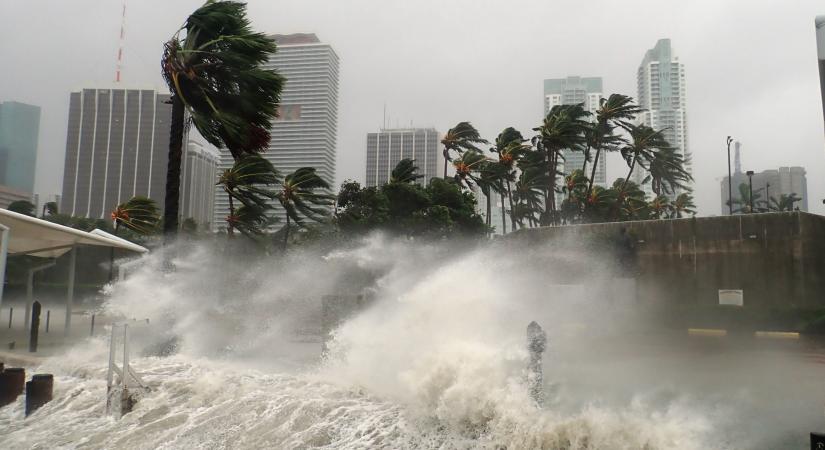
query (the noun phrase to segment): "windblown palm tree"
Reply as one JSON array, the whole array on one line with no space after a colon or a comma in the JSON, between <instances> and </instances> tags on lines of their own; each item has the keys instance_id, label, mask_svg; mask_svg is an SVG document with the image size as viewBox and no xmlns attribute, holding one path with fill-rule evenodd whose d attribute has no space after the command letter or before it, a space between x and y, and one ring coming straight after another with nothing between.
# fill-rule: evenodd
<instances>
[{"instance_id":1,"label":"windblown palm tree","mask_svg":"<svg viewBox=\"0 0 825 450\"><path fill-rule=\"evenodd\" d=\"M327 210L325 206L330 205L335 196L322 192L315 192L319 190L328 190L330 185L317 174L315 169L310 167L303 167L290 174L286 175L276 196L286 212L286 224L284 230L283 249L286 249L292 220L299 226L303 226L302 218L305 217L315 221L323 221L327 216Z\"/></svg>"},{"instance_id":2,"label":"windblown palm tree","mask_svg":"<svg viewBox=\"0 0 825 450\"><path fill-rule=\"evenodd\" d=\"M562 218L565 223L575 223L584 210L586 203L588 188L588 179L584 174L583 170L576 169L569 174L565 176L562 192L565 196L561 206L561 210Z\"/></svg>"},{"instance_id":3,"label":"windblown palm tree","mask_svg":"<svg viewBox=\"0 0 825 450\"><path fill-rule=\"evenodd\" d=\"M524 226L524 221L529 222L530 226L537 227L543 212L542 201L544 193L548 187L549 179L541 168L530 168L521 172L514 186L513 199L515 205L510 206L513 211L519 210L520 214L514 214L520 226Z\"/></svg>"},{"instance_id":4,"label":"windblown palm tree","mask_svg":"<svg viewBox=\"0 0 825 450\"><path fill-rule=\"evenodd\" d=\"M672 194L679 190L688 190L692 177L685 167L686 161L677 149L670 147L662 147L655 150L652 158L649 162L648 168L652 191L658 195Z\"/></svg>"},{"instance_id":5,"label":"windblown palm tree","mask_svg":"<svg viewBox=\"0 0 825 450\"><path fill-rule=\"evenodd\" d=\"M631 125L628 129L631 140L620 149L622 155L629 167L628 173L619 191L623 191L630 180L635 168L639 166L646 169L650 167L650 163L654 158L654 153L658 150L670 147L663 135L661 130L657 131L645 125Z\"/></svg>"},{"instance_id":6,"label":"windblown palm tree","mask_svg":"<svg viewBox=\"0 0 825 450\"><path fill-rule=\"evenodd\" d=\"M589 151L591 147L595 152L588 185L588 191L592 189L599 160L602 152L607 151L618 150L625 141L623 137L614 133L617 127L627 129L631 126L631 122L643 109L633 103L633 97L617 94L612 94L606 99L601 97L599 108L596 112L596 119L590 128L588 144L585 150L585 162L582 170L584 171L589 158Z\"/></svg>"},{"instance_id":7,"label":"windblown palm tree","mask_svg":"<svg viewBox=\"0 0 825 450\"><path fill-rule=\"evenodd\" d=\"M161 64L163 76L172 93L172 112L164 216L164 232L169 236L177 232L184 111L188 111L193 124L207 141L219 148L227 148L236 160L244 154L264 151L268 146L271 121L276 117L280 94L285 79L274 71L261 67L276 50L275 42L263 34L253 32L246 16L246 5L239 2L209 0L189 16L185 23L166 44Z\"/></svg>"},{"instance_id":8,"label":"windblown palm tree","mask_svg":"<svg viewBox=\"0 0 825 450\"><path fill-rule=\"evenodd\" d=\"M757 189L753 191L753 201L751 201L751 197L750 186L746 183L742 183L738 186L739 194L738 198L733 198L733 204L738 206L732 211L743 214L749 214L758 211L758 205L762 202L761 197L761 188ZM752 204L754 208L750 208Z\"/></svg>"},{"instance_id":9,"label":"windblown palm tree","mask_svg":"<svg viewBox=\"0 0 825 450\"><path fill-rule=\"evenodd\" d=\"M582 104L574 105L557 105L550 110L544 119L541 126L533 129L539 133L534 140L543 156L545 165L545 172L549 178L549 189L545 196L545 212L542 225L556 224L556 213L555 199L556 179L559 173L559 165L563 158L562 151L566 149L574 151L582 151L586 142L586 133L590 125L587 119L591 114L584 109Z\"/></svg>"},{"instance_id":10,"label":"windblown palm tree","mask_svg":"<svg viewBox=\"0 0 825 450\"><path fill-rule=\"evenodd\" d=\"M685 215L695 216L696 212L695 210L696 206L692 196L689 192L685 192L678 195L671 204L672 208L673 217L677 218L681 218Z\"/></svg>"},{"instance_id":11,"label":"windblown palm tree","mask_svg":"<svg viewBox=\"0 0 825 450\"><path fill-rule=\"evenodd\" d=\"M111 218L114 224L115 235L117 233L121 225L139 234L144 235L152 234L157 230L160 219L156 203L150 198L140 196L136 196L117 206L111 214Z\"/></svg>"},{"instance_id":12,"label":"windblown palm tree","mask_svg":"<svg viewBox=\"0 0 825 450\"><path fill-rule=\"evenodd\" d=\"M779 198L771 197L769 202L768 209L774 211L793 211L795 207L794 204L801 201L803 199L794 193L789 194L781 194Z\"/></svg>"},{"instance_id":13,"label":"windblown palm tree","mask_svg":"<svg viewBox=\"0 0 825 450\"><path fill-rule=\"evenodd\" d=\"M221 187L228 194L229 206L229 214L226 219L228 236L232 237L236 228L248 236L258 233L260 222L259 216L263 216L266 210L270 209L269 202L277 197L273 187L279 183L279 178L276 170L268 160L257 154L247 154L239 158L231 168L224 170L216 184ZM241 204L237 211L235 201L239 201ZM240 207L246 207L245 208L240 215ZM248 223L245 219L251 219Z\"/></svg>"},{"instance_id":14,"label":"windblown palm tree","mask_svg":"<svg viewBox=\"0 0 825 450\"><path fill-rule=\"evenodd\" d=\"M670 200L667 196L663 195L658 195L649 203L649 207L651 215L654 219L659 219L668 217L673 209Z\"/></svg>"},{"instance_id":15,"label":"windblown palm tree","mask_svg":"<svg viewBox=\"0 0 825 450\"><path fill-rule=\"evenodd\" d=\"M453 152L460 154L467 150L481 151L476 144L487 144L488 142L480 136L479 132L468 122L461 122L449 130L440 143L444 146L443 154L444 158L444 178L447 179L447 162L452 160L450 153Z\"/></svg>"},{"instance_id":16,"label":"windblown palm tree","mask_svg":"<svg viewBox=\"0 0 825 450\"><path fill-rule=\"evenodd\" d=\"M415 160L406 158L398 162L398 163L392 171L389 182L392 183L412 183L419 179L425 177L417 173L418 168L415 164Z\"/></svg>"}]
</instances>

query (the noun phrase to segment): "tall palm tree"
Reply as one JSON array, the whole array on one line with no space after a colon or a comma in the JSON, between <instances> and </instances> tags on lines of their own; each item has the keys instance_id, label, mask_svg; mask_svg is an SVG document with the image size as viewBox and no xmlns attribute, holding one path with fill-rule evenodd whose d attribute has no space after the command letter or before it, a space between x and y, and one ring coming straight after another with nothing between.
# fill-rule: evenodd
<instances>
[{"instance_id":1,"label":"tall palm tree","mask_svg":"<svg viewBox=\"0 0 825 450\"><path fill-rule=\"evenodd\" d=\"M251 235L246 231L255 231L260 220L258 216L264 214L270 207L268 202L276 198L276 194L273 187L279 183L279 178L276 170L268 160L257 154L248 154L240 157L231 168L224 170L216 184L222 188L227 193L229 202L229 214L226 219L228 236L233 237L236 227L246 235ZM235 206L235 201L239 201L244 209L243 214L239 214ZM245 222L244 219L250 219L252 222Z\"/></svg>"},{"instance_id":2,"label":"tall palm tree","mask_svg":"<svg viewBox=\"0 0 825 450\"><path fill-rule=\"evenodd\" d=\"M500 192L502 204L502 216L504 224L505 209L504 206L505 192L512 213L514 206L512 190L512 184L516 179L516 168L523 157L532 149L531 145L523 144L526 140L520 132L512 127L508 127L501 132L497 137L495 141L495 146L490 150L498 156L496 164L498 166L495 170L500 177L499 184L503 190ZM516 219L511 215L511 228L515 230Z\"/></svg>"},{"instance_id":3,"label":"tall palm tree","mask_svg":"<svg viewBox=\"0 0 825 450\"><path fill-rule=\"evenodd\" d=\"M520 216L522 221L526 219L532 227L537 227L543 211L542 202L543 195L549 183L549 178L541 168L530 168L521 172L514 186L513 199L516 205L511 205L511 210L515 210L517 204L520 214L514 216ZM523 226L521 221L518 222Z\"/></svg>"},{"instance_id":4,"label":"tall palm tree","mask_svg":"<svg viewBox=\"0 0 825 450\"><path fill-rule=\"evenodd\" d=\"M559 164L563 158L562 151L566 149L574 151L582 151L586 143L586 135L589 125L588 118L591 114L585 110L582 104L574 105L557 105L552 108L543 120L542 125L532 130L539 132L535 141L544 158L545 170L550 182L545 198L544 218L541 225L556 224L556 214L555 197L556 179L559 173Z\"/></svg>"},{"instance_id":5,"label":"tall palm tree","mask_svg":"<svg viewBox=\"0 0 825 450\"><path fill-rule=\"evenodd\" d=\"M242 2L209 0L193 13L165 45L161 64L163 76L172 94L172 111L164 215L164 232L168 237L177 233L184 112L188 112L194 125L207 141L219 148L228 148L235 159L239 159L242 154L263 151L268 147L270 123L276 116L284 79L274 71L261 67L277 49L274 41L263 34L253 32L246 16L246 5Z\"/></svg>"},{"instance_id":6,"label":"tall palm tree","mask_svg":"<svg viewBox=\"0 0 825 450\"><path fill-rule=\"evenodd\" d=\"M664 195L659 195L653 198L649 204L649 207L652 217L656 219L660 219L664 217L668 217L673 209L673 207L668 197Z\"/></svg>"},{"instance_id":7,"label":"tall palm tree","mask_svg":"<svg viewBox=\"0 0 825 450\"><path fill-rule=\"evenodd\" d=\"M584 210L586 203L588 183L588 179L582 170L577 169L566 175L564 181L562 188L562 193L566 195L562 203L561 212L562 210L562 218L566 223L575 222Z\"/></svg>"},{"instance_id":8,"label":"tall palm tree","mask_svg":"<svg viewBox=\"0 0 825 450\"><path fill-rule=\"evenodd\" d=\"M329 184L317 174L315 168L303 167L287 175L282 182L280 189L276 196L286 213L286 224L284 230L283 247L285 251L288 240L292 220L299 226L303 226L302 216L319 222L327 218L327 207L335 197L325 192L315 192L319 190L326 190L330 188Z\"/></svg>"},{"instance_id":9,"label":"tall palm tree","mask_svg":"<svg viewBox=\"0 0 825 450\"><path fill-rule=\"evenodd\" d=\"M620 152L628 165L629 170L619 191L624 191L637 165L647 169L654 157L654 153L658 150L670 147L663 135L663 130L656 131L652 128L642 124L643 125L630 125L628 129L630 136L630 142L621 147Z\"/></svg>"},{"instance_id":10,"label":"tall palm tree","mask_svg":"<svg viewBox=\"0 0 825 450\"><path fill-rule=\"evenodd\" d=\"M803 199L794 193L789 194L781 194L779 198L771 197L768 203L768 209L774 211L794 211L794 204L801 201Z\"/></svg>"},{"instance_id":11,"label":"tall palm tree","mask_svg":"<svg viewBox=\"0 0 825 450\"><path fill-rule=\"evenodd\" d=\"M761 197L761 193L762 187L753 191L753 201L751 201L751 195L750 186L746 183L742 183L738 186L739 194L738 198L733 198L733 204L739 206L733 210L738 213L745 214L756 212L758 205L762 202ZM751 209L751 204L753 204L753 209Z\"/></svg>"},{"instance_id":12,"label":"tall palm tree","mask_svg":"<svg viewBox=\"0 0 825 450\"><path fill-rule=\"evenodd\" d=\"M588 184L588 191L592 189L599 160L602 152L616 150L624 143L624 138L614 133L617 127L628 129L636 115L644 110L633 103L633 97L617 94L611 94L607 99L601 98L599 107L596 113L596 120L591 126L590 137L585 153L585 160L582 170L584 171L589 158L589 148L595 149L595 153Z\"/></svg>"},{"instance_id":13,"label":"tall palm tree","mask_svg":"<svg viewBox=\"0 0 825 450\"><path fill-rule=\"evenodd\" d=\"M652 159L650 159L648 168L652 191L658 195L672 194L679 190L685 191L689 189L689 183L693 178L684 166L687 162L678 150L672 147L662 147L654 150Z\"/></svg>"},{"instance_id":14,"label":"tall palm tree","mask_svg":"<svg viewBox=\"0 0 825 450\"><path fill-rule=\"evenodd\" d=\"M489 143L485 139L481 138L480 133L468 122L461 122L449 130L440 143L444 146L443 154L444 158L444 178L447 179L447 162L452 160L450 153L453 152L460 154L467 150L471 150L480 151L477 145Z\"/></svg>"}]
</instances>

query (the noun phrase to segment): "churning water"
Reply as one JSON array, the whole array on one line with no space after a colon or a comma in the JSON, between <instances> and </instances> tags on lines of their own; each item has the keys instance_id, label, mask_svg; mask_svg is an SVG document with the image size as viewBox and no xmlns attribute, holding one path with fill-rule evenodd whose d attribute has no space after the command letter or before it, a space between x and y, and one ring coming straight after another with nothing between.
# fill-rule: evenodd
<instances>
[{"instance_id":1,"label":"churning water","mask_svg":"<svg viewBox=\"0 0 825 450\"><path fill-rule=\"evenodd\" d=\"M46 360L36 371L55 373L55 400L23 420L23 400L0 410L0 448L109 448L154 449L232 448L617 449L798 448L822 420L823 370L787 353L699 348L666 336L639 331L648 317L635 311L618 292L627 286L594 276L602 267L562 280L552 275L559 264L576 264L577 254L545 259L551 248L522 248L511 252L495 247L466 250L397 242L375 235L353 249L328 253L308 251L253 263L235 255L222 264L207 250L192 251L179 260L175 274L161 275L155 260L109 291L108 313L128 319L150 319L150 326L135 327L135 346L153 354L174 348L173 355L133 357L134 368L151 387L131 413L119 419L104 414L108 342L97 338L76 346L63 355ZM550 336L544 364L546 403L538 408L530 398L524 381L527 358L524 327L532 320L540 322ZM321 360L321 298L330 294L348 294L370 291L373 302L337 326Z\"/></svg>"}]
</instances>

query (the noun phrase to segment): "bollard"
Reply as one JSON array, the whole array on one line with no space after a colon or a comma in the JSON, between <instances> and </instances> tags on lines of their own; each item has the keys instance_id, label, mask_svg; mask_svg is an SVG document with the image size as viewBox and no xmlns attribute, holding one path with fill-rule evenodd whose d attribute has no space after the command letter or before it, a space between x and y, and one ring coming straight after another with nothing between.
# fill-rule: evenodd
<instances>
[{"instance_id":1,"label":"bollard","mask_svg":"<svg viewBox=\"0 0 825 450\"><path fill-rule=\"evenodd\" d=\"M13 403L19 395L23 393L25 382L25 370L22 368L6 368L0 375L0 407Z\"/></svg>"},{"instance_id":2,"label":"bollard","mask_svg":"<svg viewBox=\"0 0 825 450\"><path fill-rule=\"evenodd\" d=\"M30 381L26 383L25 415L28 416L45 404L52 400L53 394L53 374L35 374Z\"/></svg>"},{"instance_id":3,"label":"bollard","mask_svg":"<svg viewBox=\"0 0 825 450\"><path fill-rule=\"evenodd\" d=\"M95 314L92 314L91 319L90 336L93 336L94 334L95 318Z\"/></svg>"},{"instance_id":4,"label":"bollard","mask_svg":"<svg viewBox=\"0 0 825 450\"><path fill-rule=\"evenodd\" d=\"M47 310L46 316L46 320L45 331L47 333L49 332L50 314L50 310Z\"/></svg>"},{"instance_id":5,"label":"bollard","mask_svg":"<svg viewBox=\"0 0 825 450\"><path fill-rule=\"evenodd\" d=\"M10 307L9 310L9 319L8 328L10 329L12 328L13 312L13 307Z\"/></svg>"},{"instance_id":6,"label":"bollard","mask_svg":"<svg viewBox=\"0 0 825 450\"><path fill-rule=\"evenodd\" d=\"M537 322L533 321L527 327L528 350L530 354L530 358L527 377L529 394L540 407L543 402L543 381L542 354L546 347L547 339L546 334Z\"/></svg>"},{"instance_id":7,"label":"bollard","mask_svg":"<svg viewBox=\"0 0 825 450\"><path fill-rule=\"evenodd\" d=\"M41 305L39 301L35 301L32 306L32 312L30 332L29 347L29 352L37 352L39 329L40 321Z\"/></svg>"}]
</instances>

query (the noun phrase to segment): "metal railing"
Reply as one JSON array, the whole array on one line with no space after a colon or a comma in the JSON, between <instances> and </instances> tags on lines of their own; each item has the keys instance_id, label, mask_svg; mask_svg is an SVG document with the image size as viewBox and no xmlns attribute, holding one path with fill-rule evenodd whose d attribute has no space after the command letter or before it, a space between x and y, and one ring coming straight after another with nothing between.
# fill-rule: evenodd
<instances>
[{"instance_id":1,"label":"metal railing","mask_svg":"<svg viewBox=\"0 0 825 450\"><path fill-rule=\"evenodd\" d=\"M130 412L136 400L129 391L132 390L149 390L146 384L132 368L129 362L129 323L122 324L112 324L111 329L109 356L107 378L107 390L106 413L111 413L113 396L120 392L120 415ZM118 333L122 329L122 363L119 368L116 361L118 347L117 343ZM118 381L113 377L116 373L118 376Z\"/></svg>"}]
</instances>

